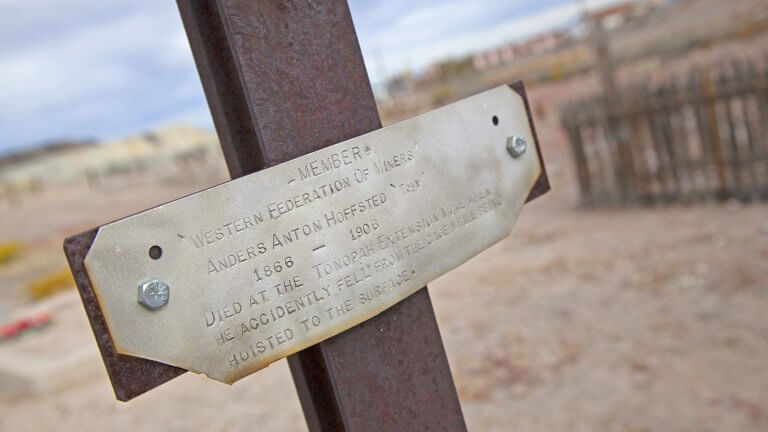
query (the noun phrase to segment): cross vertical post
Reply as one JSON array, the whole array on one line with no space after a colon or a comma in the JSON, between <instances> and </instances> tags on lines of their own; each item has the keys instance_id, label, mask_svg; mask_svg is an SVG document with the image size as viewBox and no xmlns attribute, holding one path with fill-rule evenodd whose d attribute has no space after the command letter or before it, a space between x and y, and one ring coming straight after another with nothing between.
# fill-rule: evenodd
<instances>
[{"instance_id":1,"label":"cross vertical post","mask_svg":"<svg viewBox=\"0 0 768 432\"><path fill-rule=\"evenodd\" d=\"M231 176L236 178L379 128L381 124L346 0L265 1L239 0L177 0ZM459 402L427 289L423 289L379 315L336 336L289 357L289 364L309 428L313 431L425 430L446 431L466 430Z\"/></svg>"}]
</instances>

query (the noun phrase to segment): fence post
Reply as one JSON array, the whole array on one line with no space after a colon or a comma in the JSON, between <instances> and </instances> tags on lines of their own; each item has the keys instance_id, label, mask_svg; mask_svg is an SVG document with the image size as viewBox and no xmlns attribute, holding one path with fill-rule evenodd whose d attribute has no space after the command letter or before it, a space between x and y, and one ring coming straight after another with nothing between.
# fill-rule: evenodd
<instances>
[{"instance_id":1,"label":"fence post","mask_svg":"<svg viewBox=\"0 0 768 432\"><path fill-rule=\"evenodd\" d=\"M584 152L584 147L581 134L581 127L575 115L575 111L568 109L563 112L563 126L568 134L572 145L571 145L576 166L576 172L582 196L583 205L591 205L592 196L591 183L590 179L588 162Z\"/></svg>"},{"instance_id":2,"label":"fence post","mask_svg":"<svg viewBox=\"0 0 768 432\"><path fill-rule=\"evenodd\" d=\"M760 184L756 167L756 150L755 135L750 117L750 94L756 93L756 89L752 76L748 75L748 70L742 61L733 61L732 66L734 73L734 80L733 85L738 89L736 90L741 108L740 114L746 136L746 144L743 149L746 154L739 162L742 169L747 171L749 178L749 188L744 192L750 201L758 198Z\"/></svg>"},{"instance_id":3,"label":"fence post","mask_svg":"<svg viewBox=\"0 0 768 432\"><path fill-rule=\"evenodd\" d=\"M728 198L729 194L725 171L725 163L719 129L718 120L715 102L716 102L717 92L714 82L711 76L707 71L702 74L702 92L703 96L702 103L704 106L707 140L711 148L717 174L718 184L715 194L716 199L721 200Z\"/></svg>"},{"instance_id":4,"label":"fence post","mask_svg":"<svg viewBox=\"0 0 768 432\"><path fill-rule=\"evenodd\" d=\"M630 149L633 153L633 159L635 162L635 180L636 198L640 204L649 204L653 203L653 197L650 172L646 155L647 152L645 142L643 138L641 125L644 108L642 94L636 87L629 91L625 91L625 95L629 95L628 106L631 106L633 110L629 116L629 120L631 133Z\"/></svg>"},{"instance_id":5,"label":"fence post","mask_svg":"<svg viewBox=\"0 0 768 432\"><path fill-rule=\"evenodd\" d=\"M737 136L735 130L735 123L733 113L733 103L734 93L728 80L725 74L722 72L718 80L719 94L722 96L725 114L725 118L728 131L727 137L729 146L729 153L726 161L730 166L731 172L733 179L733 188L731 196L743 201L746 200L744 182L744 174L740 167L742 158Z\"/></svg>"},{"instance_id":6,"label":"fence post","mask_svg":"<svg viewBox=\"0 0 768 432\"><path fill-rule=\"evenodd\" d=\"M666 155L667 155L669 172L672 183L672 191L670 196L670 200L675 201L681 197L683 193L680 169L680 159L678 156L677 145L674 134L669 106L670 102L674 95L676 88L672 82L670 85L661 88L657 95L659 110L657 114L660 118L660 126L662 141Z\"/></svg>"}]
</instances>

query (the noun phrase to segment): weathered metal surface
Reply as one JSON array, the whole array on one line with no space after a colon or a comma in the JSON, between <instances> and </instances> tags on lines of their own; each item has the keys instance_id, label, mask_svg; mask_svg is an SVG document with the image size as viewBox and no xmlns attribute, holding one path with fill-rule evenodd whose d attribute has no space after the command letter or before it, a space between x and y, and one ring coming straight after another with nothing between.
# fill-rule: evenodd
<instances>
[{"instance_id":1,"label":"weathered metal surface","mask_svg":"<svg viewBox=\"0 0 768 432\"><path fill-rule=\"evenodd\" d=\"M550 190L550 185L547 173L536 130L534 123L529 101L528 100L526 91L523 82L516 82L509 85L510 88L520 95L524 102L530 129L532 132L534 139L533 143L539 156L541 167L541 173L529 195L525 203L532 201Z\"/></svg>"},{"instance_id":2,"label":"weathered metal surface","mask_svg":"<svg viewBox=\"0 0 768 432\"><path fill-rule=\"evenodd\" d=\"M257 27L262 21L275 23L270 32L236 46L230 43L224 25L226 20L215 0L177 0L231 176L235 178L268 166L271 159L264 156L266 142L273 139L268 125L293 129L300 134L295 141L281 144L301 154L381 127L347 6L344 0L331 0L322 3L323 13L303 13L301 8L290 14L277 2L233 2L222 5L227 15L235 15ZM347 331L291 356L288 360L309 429L313 431L422 430L453 431L466 429L427 289L422 290L375 317ZM97 230L92 230L67 239L65 248L108 373L118 399L128 400L181 374L184 370L153 361L116 354L81 262ZM276 99L260 104L261 110L253 110L243 88L244 81L278 89ZM284 119L294 104L301 104L310 115L302 123L318 126L306 129ZM544 166L542 174L528 197L529 201L550 190ZM257 57L264 65L259 69L250 69L239 60L245 57ZM510 86L525 98L522 82ZM323 55L332 58L324 67L316 67ZM283 64L286 55L290 55L294 65L287 69ZM338 83L346 84L342 98L338 92ZM263 69L282 72L262 75ZM532 131L534 126L528 109Z\"/></svg>"},{"instance_id":3,"label":"weathered metal surface","mask_svg":"<svg viewBox=\"0 0 768 432\"><path fill-rule=\"evenodd\" d=\"M522 206L540 174L541 166L537 152L520 152L513 158L506 152L509 136L523 142L533 141L523 99L506 85L442 108L101 227L84 262L118 352L189 369L229 384L279 359L347 329L385 310L437 277L508 235ZM155 285L173 290L173 300L159 310L150 310L137 303L134 288L156 279ZM162 248L162 257L153 260L148 251ZM150 304L156 309L168 301L166 295Z\"/></svg>"},{"instance_id":4,"label":"weathered metal surface","mask_svg":"<svg viewBox=\"0 0 768 432\"><path fill-rule=\"evenodd\" d=\"M85 257L96 235L97 230L93 229L69 238L64 243L64 250L66 255L81 297L84 307L93 331L117 399L127 401L187 371L186 370L140 358L119 354L115 350L104 320L102 313L83 263Z\"/></svg>"}]
</instances>

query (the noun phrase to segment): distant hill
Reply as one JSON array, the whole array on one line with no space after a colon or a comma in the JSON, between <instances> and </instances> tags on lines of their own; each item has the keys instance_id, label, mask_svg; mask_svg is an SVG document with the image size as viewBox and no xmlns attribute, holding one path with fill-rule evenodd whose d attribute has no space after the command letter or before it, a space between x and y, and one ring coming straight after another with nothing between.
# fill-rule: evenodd
<instances>
[{"instance_id":1,"label":"distant hill","mask_svg":"<svg viewBox=\"0 0 768 432\"><path fill-rule=\"evenodd\" d=\"M71 150L92 147L99 142L94 139L88 140L56 140L47 142L35 147L11 153L0 157L0 170L11 167L16 164L26 163L31 162L37 159L67 152Z\"/></svg>"},{"instance_id":2,"label":"distant hill","mask_svg":"<svg viewBox=\"0 0 768 432\"><path fill-rule=\"evenodd\" d=\"M0 187L11 188L20 192L29 189L30 185L49 185L83 182L141 172L152 167L164 166L167 173L185 164L194 163L202 164L215 163L224 165L216 135L210 130L184 125L177 125L160 128L140 135L105 141L83 140L61 140L53 141L41 147L0 157Z\"/></svg>"}]
</instances>

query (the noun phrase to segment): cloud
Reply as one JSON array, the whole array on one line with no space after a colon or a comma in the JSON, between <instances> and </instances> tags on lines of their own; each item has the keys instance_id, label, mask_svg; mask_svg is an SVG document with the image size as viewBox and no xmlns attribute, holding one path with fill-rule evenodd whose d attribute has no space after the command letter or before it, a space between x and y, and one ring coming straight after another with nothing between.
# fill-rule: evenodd
<instances>
[{"instance_id":1,"label":"cloud","mask_svg":"<svg viewBox=\"0 0 768 432\"><path fill-rule=\"evenodd\" d=\"M366 9L363 0L353 0L350 5L356 17L356 23L363 29L359 31L365 61L372 81L379 84L389 77L406 69L418 70L443 58L460 56L520 39L573 22L578 18L580 11L577 2L565 0L545 0L534 3L524 0L459 0L448 2L421 3L419 8L414 8L413 3L402 3L396 2L387 9L382 6ZM627 0L591 0L586 4L590 8L596 8ZM391 17L388 23L383 23L376 16L383 14ZM399 17L394 7L403 8Z\"/></svg>"},{"instance_id":2,"label":"cloud","mask_svg":"<svg viewBox=\"0 0 768 432\"><path fill-rule=\"evenodd\" d=\"M544 0L535 4L522 0L455 0L447 2L419 2L417 7L414 3L396 3L400 10L385 9L384 14L389 16L388 20L381 22L382 5L366 9L364 0L353 0L350 5L358 27L364 56L373 82L384 81L388 76L408 68L418 69L447 56L464 54L508 41L523 34L522 28L531 29L526 21L530 16L553 7L561 9L565 0ZM574 6L566 6L569 11ZM537 24L542 24L541 20L537 20ZM540 26L538 30L546 29Z\"/></svg>"},{"instance_id":3,"label":"cloud","mask_svg":"<svg viewBox=\"0 0 768 432\"><path fill-rule=\"evenodd\" d=\"M205 125L211 125L192 58L178 14L172 2L164 2L136 0L130 3L87 0L36 1L32 7L28 1L6 0L0 4L0 36L4 42L0 47L0 110L0 151L51 138L64 137L104 137L133 132L180 117L180 113L195 112L203 115L187 116Z\"/></svg>"},{"instance_id":4,"label":"cloud","mask_svg":"<svg viewBox=\"0 0 768 432\"><path fill-rule=\"evenodd\" d=\"M49 139L87 137L106 138L140 131L170 122L183 121L211 127L212 123L178 12L173 1L143 0L119 1L91 0L0 0L0 154ZM369 73L375 83L407 67L419 68L447 56L460 55L542 31L576 16L573 0L427 0L350 0L350 6ZM591 0L595 2L609 2L617 0Z\"/></svg>"}]
</instances>

